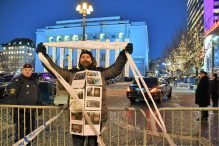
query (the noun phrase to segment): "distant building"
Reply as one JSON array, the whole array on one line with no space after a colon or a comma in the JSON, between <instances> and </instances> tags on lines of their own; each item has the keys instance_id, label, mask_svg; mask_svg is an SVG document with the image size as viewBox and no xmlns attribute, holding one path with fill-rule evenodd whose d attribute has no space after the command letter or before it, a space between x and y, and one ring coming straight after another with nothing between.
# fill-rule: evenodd
<instances>
[{"instance_id":1,"label":"distant building","mask_svg":"<svg viewBox=\"0 0 219 146\"><path fill-rule=\"evenodd\" d=\"M0 73L3 73L3 57L2 46L0 44Z\"/></svg>"},{"instance_id":2,"label":"distant building","mask_svg":"<svg viewBox=\"0 0 219 146\"><path fill-rule=\"evenodd\" d=\"M133 43L134 49L132 56L139 69L144 76L147 69L148 71L148 55L149 51L148 36L148 32L147 25L143 22L131 22L127 20L123 20L118 16L112 17L92 18L86 19L86 40L91 40L105 42L129 42ZM82 40L82 26L83 20L81 19L75 20L57 21L55 26L48 26L42 29L38 29L36 33L37 34L36 39L36 43L43 42L54 42L73 41L77 41ZM81 50L72 49L66 48L60 48L48 47L48 53L56 64L63 68L70 69L78 66L78 61ZM108 50L96 50L95 48L91 50L97 61L97 66L107 67L114 63L120 51ZM36 57L36 63L35 67L37 72L42 72L46 71L38 57ZM132 76L131 72L128 65L125 66L124 76L127 77Z\"/></svg>"},{"instance_id":3,"label":"distant building","mask_svg":"<svg viewBox=\"0 0 219 146\"><path fill-rule=\"evenodd\" d=\"M204 24L205 32L204 47L205 51L204 66L204 70L205 70L210 73L215 73L215 72L219 74L219 20L219 0L205 0L204 5Z\"/></svg>"},{"instance_id":4,"label":"distant building","mask_svg":"<svg viewBox=\"0 0 219 146\"><path fill-rule=\"evenodd\" d=\"M17 38L5 44L2 44L2 50L3 50L1 54L2 70L3 72L8 73L20 73L22 68L25 63L29 63L33 65L34 65L35 49L35 44L32 40L24 38Z\"/></svg>"},{"instance_id":5,"label":"distant building","mask_svg":"<svg viewBox=\"0 0 219 146\"><path fill-rule=\"evenodd\" d=\"M203 69L210 73L211 72L218 72L219 70L219 32L218 34L219 28L219 21L218 23L219 17L219 0L188 0L187 3L187 30L192 33L195 29L199 30L200 35L204 34L203 45L205 50L202 50L205 52L204 63Z\"/></svg>"},{"instance_id":6,"label":"distant building","mask_svg":"<svg viewBox=\"0 0 219 146\"><path fill-rule=\"evenodd\" d=\"M4 51L3 50L1 43L0 46L0 52Z\"/></svg>"},{"instance_id":7,"label":"distant building","mask_svg":"<svg viewBox=\"0 0 219 146\"><path fill-rule=\"evenodd\" d=\"M187 3L187 29L190 33L191 32L195 29L197 28L200 32L200 33L204 33L204 14L203 16L204 8L204 2L205 0L188 0ZM206 0L207 1L209 0Z\"/></svg>"}]
</instances>

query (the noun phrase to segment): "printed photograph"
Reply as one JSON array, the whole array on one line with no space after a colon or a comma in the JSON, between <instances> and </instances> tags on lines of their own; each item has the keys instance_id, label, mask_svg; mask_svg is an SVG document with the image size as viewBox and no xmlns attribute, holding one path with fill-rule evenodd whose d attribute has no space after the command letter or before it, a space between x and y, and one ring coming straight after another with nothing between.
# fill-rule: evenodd
<instances>
[{"instance_id":1,"label":"printed photograph","mask_svg":"<svg viewBox=\"0 0 219 146\"><path fill-rule=\"evenodd\" d=\"M85 79L85 77L86 73L84 72L82 73L77 73L74 78L74 80L81 80Z\"/></svg>"},{"instance_id":2,"label":"printed photograph","mask_svg":"<svg viewBox=\"0 0 219 146\"><path fill-rule=\"evenodd\" d=\"M71 130L73 131L71 132L78 133L82 133L82 125L76 124L72 124Z\"/></svg>"},{"instance_id":3,"label":"printed photograph","mask_svg":"<svg viewBox=\"0 0 219 146\"><path fill-rule=\"evenodd\" d=\"M100 85L102 84L101 79L102 78L89 77L87 77L87 84Z\"/></svg>"},{"instance_id":4,"label":"printed photograph","mask_svg":"<svg viewBox=\"0 0 219 146\"><path fill-rule=\"evenodd\" d=\"M92 100L87 100L86 103L86 107L91 108L100 108L100 101Z\"/></svg>"},{"instance_id":5,"label":"printed photograph","mask_svg":"<svg viewBox=\"0 0 219 146\"><path fill-rule=\"evenodd\" d=\"M101 87L97 87L91 86L92 87L87 87L87 96L94 97L101 97Z\"/></svg>"},{"instance_id":6,"label":"printed photograph","mask_svg":"<svg viewBox=\"0 0 219 146\"><path fill-rule=\"evenodd\" d=\"M98 125L100 122L100 112L89 112L87 113L91 120L94 125ZM88 124L86 120L85 121L86 126Z\"/></svg>"},{"instance_id":7,"label":"printed photograph","mask_svg":"<svg viewBox=\"0 0 219 146\"><path fill-rule=\"evenodd\" d=\"M93 71L95 72L89 71L87 72L87 76L100 76L99 72Z\"/></svg>"},{"instance_id":8,"label":"printed photograph","mask_svg":"<svg viewBox=\"0 0 219 146\"><path fill-rule=\"evenodd\" d=\"M84 89L74 89L74 90L78 96L79 99L83 99L84 97ZM72 97L71 97L71 99L77 99Z\"/></svg>"},{"instance_id":9,"label":"printed photograph","mask_svg":"<svg viewBox=\"0 0 219 146\"><path fill-rule=\"evenodd\" d=\"M82 112L71 112L71 120L82 120Z\"/></svg>"},{"instance_id":10,"label":"printed photograph","mask_svg":"<svg viewBox=\"0 0 219 146\"><path fill-rule=\"evenodd\" d=\"M84 106L80 104L79 101L75 100L72 100L70 103L70 110L75 111L82 111L83 107Z\"/></svg>"}]
</instances>

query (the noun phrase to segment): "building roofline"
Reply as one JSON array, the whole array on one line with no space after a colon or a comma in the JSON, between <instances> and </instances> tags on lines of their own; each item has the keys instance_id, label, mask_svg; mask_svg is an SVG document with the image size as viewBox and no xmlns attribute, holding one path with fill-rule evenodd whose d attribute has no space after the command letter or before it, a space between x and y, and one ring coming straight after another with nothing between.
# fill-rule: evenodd
<instances>
[{"instance_id":1,"label":"building roofline","mask_svg":"<svg viewBox=\"0 0 219 146\"><path fill-rule=\"evenodd\" d=\"M110 17L106 17L94 18L86 18L86 22L91 22L106 21L118 21L122 20L120 16L114 16ZM57 26L58 25L68 24L71 23L69 24L76 23L82 23L83 21L83 19L77 19L73 20L70 20L56 21Z\"/></svg>"}]
</instances>

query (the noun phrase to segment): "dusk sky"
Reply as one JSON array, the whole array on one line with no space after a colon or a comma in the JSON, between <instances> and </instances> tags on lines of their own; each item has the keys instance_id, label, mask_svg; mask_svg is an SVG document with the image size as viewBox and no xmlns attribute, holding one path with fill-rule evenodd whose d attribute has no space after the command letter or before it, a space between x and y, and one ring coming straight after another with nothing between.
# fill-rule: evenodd
<instances>
[{"instance_id":1,"label":"dusk sky","mask_svg":"<svg viewBox=\"0 0 219 146\"><path fill-rule=\"evenodd\" d=\"M149 32L149 49L150 47L149 57L152 58L160 57L163 49L173 36L175 32L182 24L186 25L186 0L90 0L93 6L94 10L92 14L87 17L91 18L94 17L98 17L121 16L122 20L139 21L143 21L147 24ZM0 0L0 43L6 43L10 41L15 38L32 38L35 42L36 35L35 33L38 28L43 28L46 26L55 25L56 21L64 20L77 19L81 19L82 17L75 9L76 5L81 1L78 0Z\"/></svg>"}]
</instances>

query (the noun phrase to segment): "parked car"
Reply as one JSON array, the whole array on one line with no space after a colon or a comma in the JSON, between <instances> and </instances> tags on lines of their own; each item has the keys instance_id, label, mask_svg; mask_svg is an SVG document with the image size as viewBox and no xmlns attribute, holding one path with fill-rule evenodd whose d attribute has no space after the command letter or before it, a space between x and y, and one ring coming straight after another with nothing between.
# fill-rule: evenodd
<instances>
[{"instance_id":1,"label":"parked car","mask_svg":"<svg viewBox=\"0 0 219 146\"><path fill-rule=\"evenodd\" d=\"M153 98L156 102L162 102L163 100L164 99L171 98L172 92L172 87L164 80L158 80L158 78L154 77L145 77L143 78L145 82L148 87L151 94ZM127 97L130 101L132 103L138 101L144 101L143 96L135 80L129 85L129 87L127 89ZM143 89L143 91L147 99L149 99L149 97L145 89Z\"/></svg>"},{"instance_id":2,"label":"parked car","mask_svg":"<svg viewBox=\"0 0 219 146\"><path fill-rule=\"evenodd\" d=\"M106 82L107 85L113 84L119 82L121 77L119 76L116 77L108 80Z\"/></svg>"},{"instance_id":3,"label":"parked car","mask_svg":"<svg viewBox=\"0 0 219 146\"><path fill-rule=\"evenodd\" d=\"M9 74L8 75L4 75L0 77L0 99L4 99L6 96L6 92L7 94L6 89L7 85L9 84L14 77L16 75Z\"/></svg>"},{"instance_id":4,"label":"parked car","mask_svg":"<svg viewBox=\"0 0 219 146\"><path fill-rule=\"evenodd\" d=\"M54 98L56 94L56 81L55 77L48 73L34 73L35 77L36 76L39 87L39 94L41 102L44 105L49 104L53 104L54 102Z\"/></svg>"}]
</instances>

